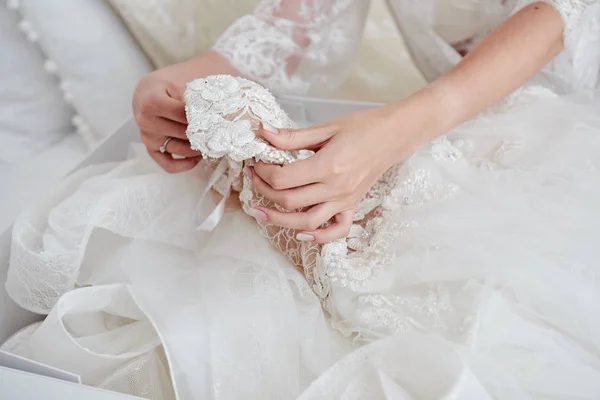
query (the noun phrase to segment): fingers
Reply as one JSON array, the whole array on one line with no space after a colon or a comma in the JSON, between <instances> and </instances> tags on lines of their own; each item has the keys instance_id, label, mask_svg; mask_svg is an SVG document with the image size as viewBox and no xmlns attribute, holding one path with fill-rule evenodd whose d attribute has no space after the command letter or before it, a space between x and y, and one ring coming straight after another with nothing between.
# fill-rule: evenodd
<instances>
[{"instance_id":1,"label":"fingers","mask_svg":"<svg viewBox=\"0 0 600 400\"><path fill-rule=\"evenodd\" d=\"M138 88L134 97L134 108L137 112L138 120L151 119L158 117L162 117L169 120L183 124L187 124L185 112L185 105L180 96L174 88L164 87L164 83L160 82L159 84L151 83L149 87L145 86L145 89Z\"/></svg>"},{"instance_id":2,"label":"fingers","mask_svg":"<svg viewBox=\"0 0 600 400\"><path fill-rule=\"evenodd\" d=\"M247 174L252 180L252 184L253 188L267 198L271 200L287 210L292 210L301 208L325 202L329 198L325 198L327 194L325 185L318 183L308 185L293 189L277 190L274 189L257 175L252 167L248 167Z\"/></svg>"},{"instance_id":3,"label":"fingers","mask_svg":"<svg viewBox=\"0 0 600 400\"><path fill-rule=\"evenodd\" d=\"M191 149L188 141L180 139L174 138L168 142L164 153L160 153L160 148L165 142L168 137L162 136L153 136L142 131L141 137L150 155L157 163L161 168L170 173L177 173L186 171L195 167L201 159L200 153ZM186 158L173 158L173 155L180 156Z\"/></svg>"},{"instance_id":4,"label":"fingers","mask_svg":"<svg viewBox=\"0 0 600 400\"><path fill-rule=\"evenodd\" d=\"M335 215L334 220L336 221L332 225L326 228L313 231L307 231L299 232L297 236L298 240L305 241L311 241L320 244L325 244L335 240L344 238L348 236L352 225L355 212L354 210L348 210Z\"/></svg>"},{"instance_id":5,"label":"fingers","mask_svg":"<svg viewBox=\"0 0 600 400\"><path fill-rule=\"evenodd\" d=\"M191 149L189 141L185 140L177 139L173 139L166 145L166 152L175 155L182 156L188 158L192 158L202 156L198 151Z\"/></svg>"},{"instance_id":6,"label":"fingers","mask_svg":"<svg viewBox=\"0 0 600 400\"><path fill-rule=\"evenodd\" d=\"M278 129L271 126L269 124L263 123L259 132L259 135L270 143L275 147L284 150L293 150L314 149L320 146L333 136L336 132L336 128L330 125L322 126L318 126L306 129Z\"/></svg>"},{"instance_id":7,"label":"fingers","mask_svg":"<svg viewBox=\"0 0 600 400\"><path fill-rule=\"evenodd\" d=\"M183 102L175 99L169 96L161 96L158 100L156 106L156 115L178 123L186 125L187 124L187 120L185 112L185 106Z\"/></svg>"},{"instance_id":8,"label":"fingers","mask_svg":"<svg viewBox=\"0 0 600 400\"><path fill-rule=\"evenodd\" d=\"M276 190L281 190L299 187L319 182L321 181L323 169L320 166L320 158L318 153L316 155L305 160L300 161L282 166L280 165L268 164L261 162L256 162L254 168L254 172L265 182L272 188Z\"/></svg>"},{"instance_id":9,"label":"fingers","mask_svg":"<svg viewBox=\"0 0 600 400\"><path fill-rule=\"evenodd\" d=\"M197 151L191 149L189 141L175 138L173 138L167 143L165 151L170 154L190 158L199 157L201 154ZM142 131L141 137L149 152L160 151L160 149L164 144L167 139L168 138L163 136L159 137L151 136Z\"/></svg>"},{"instance_id":10,"label":"fingers","mask_svg":"<svg viewBox=\"0 0 600 400\"><path fill-rule=\"evenodd\" d=\"M181 99L182 88L154 73L148 75L139 82L136 88L133 100L134 115L141 132L141 138L147 149L150 156L166 171L172 173L182 172L194 168L200 160L199 154L191 149L186 136L187 123L184 103ZM164 145L167 138L172 138L168 143L164 154L160 152L160 148ZM180 156L185 158L174 158L173 155Z\"/></svg>"},{"instance_id":11,"label":"fingers","mask_svg":"<svg viewBox=\"0 0 600 400\"><path fill-rule=\"evenodd\" d=\"M280 227L309 232L316 231L322 225L331 219L337 213L336 204L331 202L319 204L304 212L282 212L277 210L260 207L254 209L252 214L258 221L267 221L272 224Z\"/></svg>"},{"instance_id":12,"label":"fingers","mask_svg":"<svg viewBox=\"0 0 600 400\"><path fill-rule=\"evenodd\" d=\"M157 151L148 152L152 158L156 161L159 166L169 173L178 173L190 170L194 168L200 161L201 157L188 158L178 159L173 158L171 154L165 153L164 154Z\"/></svg>"},{"instance_id":13,"label":"fingers","mask_svg":"<svg viewBox=\"0 0 600 400\"><path fill-rule=\"evenodd\" d=\"M138 124L142 132L146 134L150 137L160 138L171 137L182 139L187 141L186 131L187 125L172 121L161 117L153 118L152 119L139 121Z\"/></svg>"}]
</instances>

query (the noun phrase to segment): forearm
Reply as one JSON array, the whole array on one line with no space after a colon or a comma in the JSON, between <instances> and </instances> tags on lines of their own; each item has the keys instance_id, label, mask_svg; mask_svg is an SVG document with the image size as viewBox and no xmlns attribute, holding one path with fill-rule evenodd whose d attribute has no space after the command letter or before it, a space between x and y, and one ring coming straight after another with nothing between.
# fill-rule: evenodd
<instances>
[{"instance_id":1,"label":"forearm","mask_svg":"<svg viewBox=\"0 0 600 400\"><path fill-rule=\"evenodd\" d=\"M543 3L535 3L524 8L507 20L490 34L479 46L450 71L409 99L416 111L422 109L433 114L426 119L426 125L418 127L420 131L417 145L423 145L488 108L524 84L535 75L560 52L563 46L563 36L564 24L559 13L550 5Z\"/></svg>"}]
</instances>

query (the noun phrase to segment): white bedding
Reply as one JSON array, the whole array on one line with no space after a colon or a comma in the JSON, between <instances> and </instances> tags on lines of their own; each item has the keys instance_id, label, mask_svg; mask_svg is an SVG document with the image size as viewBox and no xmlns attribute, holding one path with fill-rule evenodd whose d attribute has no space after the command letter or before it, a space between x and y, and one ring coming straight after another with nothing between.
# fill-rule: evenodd
<instances>
[{"instance_id":1,"label":"white bedding","mask_svg":"<svg viewBox=\"0 0 600 400\"><path fill-rule=\"evenodd\" d=\"M88 153L88 149L79 135L70 132L63 140L40 152L34 157L29 157L23 161L8 165L0 165L0 233L9 228L19 210L33 198L49 190L84 159Z\"/></svg>"},{"instance_id":2,"label":"white bedding","mask_svg":"<svg viewBox=\"0 0 600 400\"><path fill-rule=\"evenodd\" d=\"M47 191L85 158L96 145L116 130L131 113L131 98L135 86L141 77L152 70L149 62L118 17L104 0L94 0L75 2L65 0L49 2L33 0L23 0L16 2L0 2L0 102L0 233L10 226L16 214L29 199Z\"/></svg>"},{"instance_id":3,"label":"white bedding","mask_svg":"<svg viewBox=\"0 0 600 400\"><path fill-rule=\"evenodd\" d=\"M0 161L0 165L11 164L25 157L29 157L37 152L63 140L71 129L71 121L74 111L63 99L57 77L47 72L44 67L45 58L37 44L30 41L21 27L26 27L16 10L7 8L0 1Z\"/></svg>"}]
</instances>

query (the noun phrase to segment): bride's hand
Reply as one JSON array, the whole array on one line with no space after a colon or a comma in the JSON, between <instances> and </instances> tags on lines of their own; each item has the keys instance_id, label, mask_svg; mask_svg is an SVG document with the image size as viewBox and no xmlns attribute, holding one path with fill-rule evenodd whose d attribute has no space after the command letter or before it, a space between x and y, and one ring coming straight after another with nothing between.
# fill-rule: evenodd
<instances>
[{"instance_id":1,"label":"bride's hand","mask_svg":"<svg viewBox=\"0 0 600 400\"><path fill-rule=\"evenodd\" d=\"M263 132L265 139L281 149L314 148L318 153L310 159L282 167L257 163L253 183L257 190L287 209L310 207L305 213L283 213L276 210L262 208L254 210L254 216L258 219L268 220L274 224L299 230L299 239L323 243L347 236L356 206L374 183L388 168L414 152L420 147L491 106L528 81L563 49L564 22L553 5L537 2L522 9L498 27L472 52L447 73L422 90L402 101L379 109L355 113L310 129L275 133ZM318 228L333 217L336 223L326 229Z\"/></svg>"},{"instance_id":2,"label":"bride's hand","mask_svg":"<svg viewBox=\"0 0 600 400\"><path fill-rule=\"evenodd\" d=\"M306 212L283 212L262 207L253 210L254 217L260 220L267 220L274 225L297 230L299 240L313 241L317 243L326 243L348 235L358 204L373 185L389 168L414 152L422 143L423 131L429 128L428 114L411 101L407 100L375 109L357 112L308 129L292 130L278 130L264 125L261 135L275 147L287 150L314 149L317 153L309 159L283 166L273 165L258 162L251 171L253 188L288 211L308 207ZM320 227L332 218L335 222L327 228Z\"/></svg>"},{"instance_id":3,"label":"bride's hand","mask_svg":"<svg viewBox=\"0 0 600 400\"><path fill-rule=\"evenodd\" d=\"M214 52L210 52L180 64L175 65L160 69L149 74L138 83L133 99L133 106L134 116L139 127L142 141L151 157L165 170L170 173L178 173L194 168L200 160L200 154L190 148L186 135L187 123L183 99L186 83L199 77L215 74L222 74L239 75L239 71L233 68L226 59ZM170 137L164 153L159 150ZM183 158L175 158L171 155L183 156Z\"/></svg>"},{"instance_id":4,"label":"bride's hand","mask_svg":"<svg viewBox=\"0 0 600 400\"><path fill-rule=\"evenodd\" d=\"M139 82L134 95L133 103L134 115L140 131L141 139L151 157L165 170L170 173L182 172L193 168L200 160L199 154L190 148L189 143L186 138L186 129L187 125L184 106L182 99L185 83L178 80L175 74L170 74L168 70L158 70L145 77ZM170 136L171 138L165 152L160 151L161 147ZM176 154L185 158L173 158L171 154Z\"/></svg>"}]
</instances>

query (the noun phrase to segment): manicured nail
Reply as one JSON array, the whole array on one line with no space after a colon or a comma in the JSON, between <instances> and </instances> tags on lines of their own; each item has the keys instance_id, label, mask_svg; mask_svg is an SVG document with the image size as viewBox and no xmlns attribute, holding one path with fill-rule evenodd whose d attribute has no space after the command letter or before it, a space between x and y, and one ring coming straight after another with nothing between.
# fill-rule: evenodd
<instances>
[{"instance_id":1,"label":"manicured nail","mask_svg":"<svg viewBox=\"0 0 600 400\"><path fill-rule=\"evenodd\" d=\"M279 132L279 130L271 125L265 122L262 122L263 129L268 132L272 134L278 134Z\"/></svg>"},{"instance_id":2,"label":"manicured nail","mask_svg":"<svg viewBox=\"0 0 600 400\"><path fill-rule=\"evenodd\" d=\"M300 241L309 241L311 242L315 240L315 237L312 235L304 233L299 233L298 235L297 233L296 239Z\"/></svg>"},{"instance_id":3,"label":"manicured nail","mask_svg":"<svg viewBox=\"0 0 600 400\"><path fill-rule=\"evenodd\" d=\"M250 179L253 179L254 173L254 171L252 167L247 167L246 166L245 171L247 175Z\"/></svg>"},{"instance_id":4,"label":"manicured nail","mask_svg":"<svg viewBox=\"0 0 600 400\"><path fill-rule=\"evenodd\" d=\"M258 209L251 209L250 211L250 215L258 221L261 222L267 221L268 218L266 213Z\"/></svg>"}]
</instances>

